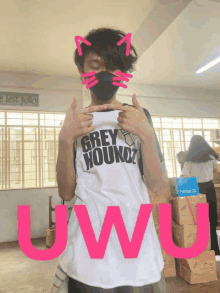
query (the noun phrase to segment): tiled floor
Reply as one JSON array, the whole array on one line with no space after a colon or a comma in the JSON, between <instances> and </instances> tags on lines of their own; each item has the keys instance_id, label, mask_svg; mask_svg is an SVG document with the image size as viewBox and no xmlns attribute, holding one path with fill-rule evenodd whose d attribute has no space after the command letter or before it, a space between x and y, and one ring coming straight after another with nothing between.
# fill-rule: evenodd
<instances>
[{"instance_id":1,"label":"tiled floor","mask_svg":"<svg viewBox=\"0 0 220 293\"><path fill-rule=\"evenodd\" d=\"M54 273L57 263L57 259L49 261L37 261L30 259L25 255L24 255L16 242L5 244L0 244L0 293L48 293L51 285ZM192 285L189 284L180 278L178 277L166 278L167 293L215 293L220 292L220 262L217 263L218 280L214 282ZM47 249L45 245L45 238L32 240L33 245L39 249Z\"/></svg>"}]
</instances>

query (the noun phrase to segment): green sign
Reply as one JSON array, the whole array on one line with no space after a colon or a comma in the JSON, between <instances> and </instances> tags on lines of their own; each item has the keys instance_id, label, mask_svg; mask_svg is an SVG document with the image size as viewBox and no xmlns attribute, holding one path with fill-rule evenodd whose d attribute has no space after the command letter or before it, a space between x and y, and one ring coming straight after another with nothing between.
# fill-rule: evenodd
<instances>
[{"instance_id":1,"label":"green sign","mask_svg":"<svg viewBox=\"0 0 220 293\"><path fill-rule=\"evenodd\" d=\"M39 95L37 94L19 93L4 92L0 92L0 105L26 106L30 106L39 107Z\"/></svg>"}]
</instances>

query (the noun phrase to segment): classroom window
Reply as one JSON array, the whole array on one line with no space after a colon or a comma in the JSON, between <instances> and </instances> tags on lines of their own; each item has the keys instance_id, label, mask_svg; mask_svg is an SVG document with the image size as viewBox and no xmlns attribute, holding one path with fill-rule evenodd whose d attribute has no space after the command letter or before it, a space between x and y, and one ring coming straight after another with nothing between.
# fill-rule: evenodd
<instances>
[{"instance_id":1,"label":"classroom window","mask_svg":"<svg viewBox=\"0 0 220 293\"><path fill-rule=\"evenodd\" d=\"M11 189L57 187L56 178L56 165L58 153L58 138L61 127L65 117L65 113L27 112L0 111L0 189L4 190ZM220 129L220 120L216 119L200 118L194 119L175 117L153 117L152 118L155 130L163 153L165 158L165 162L169 177L180 176L181 172L180 166L176 158L176 154L182 150L187 150L191 137L195 134L202 135L213 148L219 146L211 142L211 137L210 132L214 129Z\"/></svg>"},{"instance_id":2,"label":"classroom window","mask_svg":"<svg viewBox=\"0 0 220 293\"><path fill-rule=\"evenodd\" d=\"M160 144L161 150L164 155L166 167L168 173L168 177L175 177L181 175L181 169L176 157L176 155L178 152L187 150L192 136L195 135L200 135L204 137L211 147L217 147L219 146L211 141L211 130L216 129L220 129L220 119L196 118L184 118L156 117L152 117L153 124Z\"/></svg>"},{"instance_id":3,"label":"classroom window","mask_svg":"<svg viewBox=\"0 0 220 293\"><path fill-rule=\"evenodd\" d=\"M58 152L58 137L62 123L65 117L65 113L40 113L4 111L0 112L0 189L12 189L33 188L37 188L57 186L56 181L56 164Z\"/></svg>"}]
</instances>

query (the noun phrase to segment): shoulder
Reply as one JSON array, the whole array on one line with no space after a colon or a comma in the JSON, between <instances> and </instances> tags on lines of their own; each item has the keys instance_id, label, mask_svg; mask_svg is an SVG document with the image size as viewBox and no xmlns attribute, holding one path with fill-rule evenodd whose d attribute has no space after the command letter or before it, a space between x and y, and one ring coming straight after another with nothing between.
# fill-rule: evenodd
<instances>
[{"instance_id":1,"label":"shoulder","mask_svg":"<svg viewBox=\"0 0 220 293\"><path fill-rule=\"evenodd\" d=\"M147 117L151 117L151 115L149 111L145 108L142 107L143 111L144 109L145 114Z\"/></svg>"}]
</instances>

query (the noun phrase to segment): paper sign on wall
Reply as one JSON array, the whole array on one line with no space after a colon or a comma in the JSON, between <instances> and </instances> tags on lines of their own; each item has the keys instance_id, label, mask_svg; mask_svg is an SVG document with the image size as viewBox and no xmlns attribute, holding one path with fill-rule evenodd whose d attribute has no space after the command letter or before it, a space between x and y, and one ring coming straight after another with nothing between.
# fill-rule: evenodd
<instances>
[{"instance_id":1,"label":"paper sign on wall","mask_svg":"<svg viewBox=\"0 0 220 293\"><path fill-rule=\"evenodd\" d=\"M39 107L39 96L38 94L20 93L4 92L0 92L0 105L26 106L30 106Z\"/></svg>"}]
</instances>

